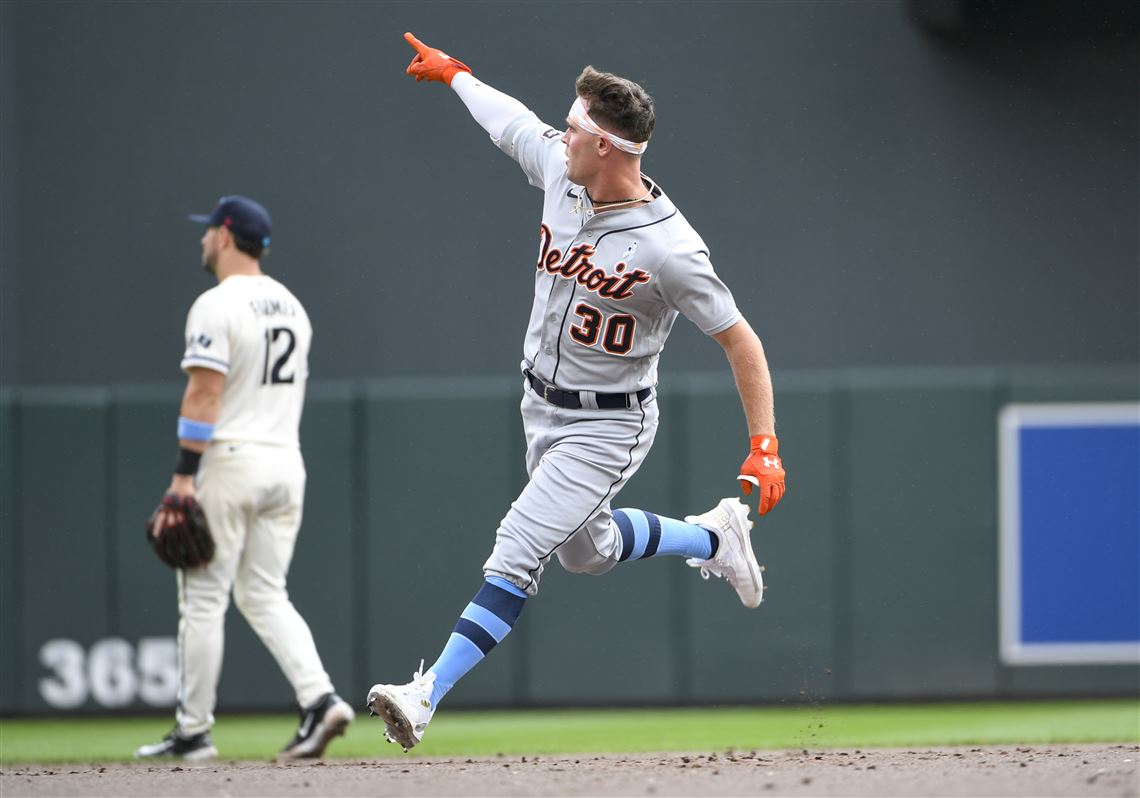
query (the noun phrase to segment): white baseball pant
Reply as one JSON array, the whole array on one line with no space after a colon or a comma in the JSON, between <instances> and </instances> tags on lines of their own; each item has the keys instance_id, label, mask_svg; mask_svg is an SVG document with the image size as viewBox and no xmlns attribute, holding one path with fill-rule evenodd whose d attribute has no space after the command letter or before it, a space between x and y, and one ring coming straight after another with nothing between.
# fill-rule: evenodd
<instances>
[{"instance_id":1,"label":"white baseball pant","mask_svg":"<svg viewBox=\"0 0 1140 798\"><path fill-rule=\"evenodd\" d=\"M309 706L334 689L319 657L310 629L287 596L286 578L301 523L306 472L299 448L228 441L214 441L204 455L197 479L197 495L217 545L215 559L205 567L179 570L179 647L181 679L177 717L182 734L197 734L213 726L217 687L222 665L224 641L224 621L231 591L236 605L273 656L294 690L300 707Z\"/></svg>"}]
</instances>

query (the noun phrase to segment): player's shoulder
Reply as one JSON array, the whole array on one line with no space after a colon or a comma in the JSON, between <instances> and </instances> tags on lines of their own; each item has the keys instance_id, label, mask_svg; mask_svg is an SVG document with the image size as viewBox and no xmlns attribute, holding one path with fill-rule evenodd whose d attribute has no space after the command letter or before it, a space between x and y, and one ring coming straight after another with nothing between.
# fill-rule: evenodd
<instances>
[{"instance_id":1,"label":"player's shoulder","mask_svg":"<svg viewBox=\"0 0 1140 798\"><path fill-rule=\"evenodd\" d=\"M197 313L215 311L221 308L226 304L227 298L227 292L223 290L224 282L211 287L199 294L192 304L191 309L191 313Z\"/></svg>"},{"instance_id":2,"label":"player's shoulder","mask_svg":"<svg viewBox=\"0 0 1140 798\"><path fill-rule=\"evenodd\" d=\"M682 212L663 191L657 200L663 206L661 211L664 215L660 228L663 248L673 254L690 254L703 251L707 254L708 249L704 241Z\"/></svg>"},{"instance_id":3,"label":"player's shoulder","mask_svg":"<svg viewBox=\"0 0 1140 798\"><path fill-rule=\"evenodd\" d=\"M692 269L700 269L709 263L710 253L708 246L679 209L674 206L669 214L659 226L658 249L663 267L670 273L683 274Z\"/></svg>"},{"instance_id":4,"label":"player's shoulder","mask_svg":"<svg viewBox=\"0 0 1140 798\"><path fill-rule=\"evenodd\" d=\"M227 278L216 285L201 293L195 302L195 306L212 309L230 307L241 303L248 293L250 277L235 275Z\"/></svg>"}]
</instances>

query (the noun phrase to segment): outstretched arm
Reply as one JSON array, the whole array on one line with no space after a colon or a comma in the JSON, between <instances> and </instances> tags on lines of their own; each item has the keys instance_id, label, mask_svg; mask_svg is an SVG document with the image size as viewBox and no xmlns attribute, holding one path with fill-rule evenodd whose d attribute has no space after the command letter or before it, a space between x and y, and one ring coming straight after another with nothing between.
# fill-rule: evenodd
<instances>
[{"instance_id":1,"label":"outstretched arm","mask_svg":"<svg viewBox=\"0 0 1140 798\"><path fill-rule=\"evenodd\" d=\"M785 473L778 455L778 444L775 434L774 403L771 377L762 343L745 319L741 318L736 324L713 336L724 349L731 366L743 407L750 437L750 454L741 467L739 479L744 493L751 496L753 486L759 488L759 513L764 515L779 502L785 492Z\"/></svg>"},{"instance_id":2,"label":"outstretched arm","mask_svg":"<svg viewBox=\"0 0 1140 798\"><path fill-rule=\"evenodd\" d=\"M506 128L512 121L531 112L521 102L475 79L466 64L451 57L436 48L429 47L409 32L403 37L417 51L406 71L418 81L426 80L443 82L451 87L461 99L477 122L485 129L493 140L498 142Z\"/></svg>"}]
</instances>

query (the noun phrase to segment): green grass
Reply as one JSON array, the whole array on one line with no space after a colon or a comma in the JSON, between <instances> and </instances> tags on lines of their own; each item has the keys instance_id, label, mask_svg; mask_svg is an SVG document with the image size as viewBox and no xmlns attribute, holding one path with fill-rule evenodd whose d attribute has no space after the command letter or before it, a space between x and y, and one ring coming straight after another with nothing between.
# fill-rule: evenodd
<instances>
[{"instance_id":1,"label":"green grass","mask_svg":"<svg viewBox=\"0 0 1140 798\"><path fill-rule=\"evenodd\" d=\"M719 709L465 711L441 712L416 754L427 756L472 756L679 751L901 747L957 745L1140 742L1140 700L1123 700L863 706L787 707L735 707ZM158 740L170 729L170 719L113 717L65 719L0 719L0 767L19 762L96 762L126 760L137 745ZM293 735L296 716L222 716L211 734L225 759L269 759ZM381 722L364 716L357 719L345 738L337 740L329 750L329 758L369 759L400 754L398 747L383 742Z\"/></svg>"}]
</instances>

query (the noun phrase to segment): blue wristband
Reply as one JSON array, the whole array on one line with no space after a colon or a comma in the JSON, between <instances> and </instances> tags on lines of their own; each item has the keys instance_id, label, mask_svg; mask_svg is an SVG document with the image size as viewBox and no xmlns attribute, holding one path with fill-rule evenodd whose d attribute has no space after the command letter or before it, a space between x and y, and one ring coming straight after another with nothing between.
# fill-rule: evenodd
<instances>
[{"instance_id":1,"label":"blue wristband","mask_svg":"<svg viewBox=\"0 0 1140 798\"><path fill-rule=\"evenodd\" d=\"M196 421L180 416L178 420L178 438L183 439L196 441L207 442L211 440L215 429L215 425Z\"/></svg>"}]
</instances>

